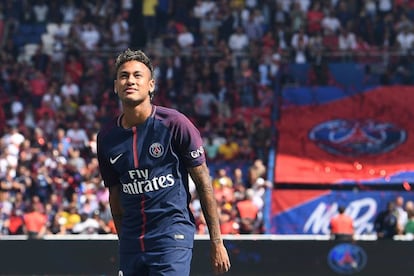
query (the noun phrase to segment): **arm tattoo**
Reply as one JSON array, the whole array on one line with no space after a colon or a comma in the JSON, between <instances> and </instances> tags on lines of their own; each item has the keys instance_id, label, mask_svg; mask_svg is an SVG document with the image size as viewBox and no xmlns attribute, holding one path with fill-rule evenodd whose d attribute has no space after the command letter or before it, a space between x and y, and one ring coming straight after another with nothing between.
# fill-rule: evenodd
<instances>
[{"instance_id":1,"label":"arm tattoo","mask_svg":"<svg viewBox=\"0 0 414 276\"><path fill-rule=\"evenodd\" d=\"M208 168L205 163L201 165L190 169L189 170L190 174L196 186L197 191L201 204L204 216L209 230L210 238L212 241L221 240L219 218L216 199L215 198L210 176Z\"/></svg>"}]
</instances>

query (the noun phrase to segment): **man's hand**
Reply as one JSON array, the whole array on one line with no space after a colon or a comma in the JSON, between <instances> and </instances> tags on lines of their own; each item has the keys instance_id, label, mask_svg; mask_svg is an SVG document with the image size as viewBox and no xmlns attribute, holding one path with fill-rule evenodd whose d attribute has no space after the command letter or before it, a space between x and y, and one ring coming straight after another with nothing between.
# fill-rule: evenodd
<instances>
[{"instance_id":1,"label":"man's hand","mask_svg":"<svg viewBox=\"0 0 414 276\"><path fill-rule=\"evenodd\" d=\"M211 260L214 274L217 275L222 274L229 271L231 265L227 251L227 250L224 245L222 240L213 240L211 243Z\"/></svg>"}]
</instances>

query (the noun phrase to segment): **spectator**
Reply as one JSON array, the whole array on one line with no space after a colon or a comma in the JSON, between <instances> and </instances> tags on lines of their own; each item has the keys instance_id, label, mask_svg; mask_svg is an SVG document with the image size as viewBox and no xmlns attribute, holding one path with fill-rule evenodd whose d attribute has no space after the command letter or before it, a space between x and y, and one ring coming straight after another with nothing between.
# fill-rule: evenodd
<instances>
[{"instance_id":1,"label":"spectator","mask_svg":"<svg viewBox=\"0 0 414 276\"><path fill-rule=\"evenodd\" d=\"M357 42L355 34L351 31L349 27L344 27L346 28L342 28L338 38L338 47L342 52L344 57L348 57L353 55L353 51L357 49Z\"/></svg>"},{"instance_id":2,"label":"spectator","mask_svg":"<svg viewBox=\"0 0 414 276\"><path fill-rule=\"evenodd\" d=\"M34 18L34 19L36 23L45 24L47 21L49 13L49 7L45 2L45 0L37 0L32 7Z\"/></svg>"},{"instance_id":3,"label":"spectator","mask_svg":"<svg viewBox=\"0 0 414 276\"><path fill-rule=\"evenodd\" d=\"M327 10L321 22L322 31L324 34L329 33L334 33L334 34L338 33L341 28L341 23L337 17L335 17L334 12L331 10Z\"/></svg>"},{"instance_id":4,"label":"spectator","mask_svg":"<svg viewBox=\"0 0 414 276\"><path fill-rule=\"evenodd\" d=\"M177 43L180 48L182 54L187 55L189 55L192 51L195 44L195 37L193 33L186 27L188 26L183 25L182 28L182 30L178 33L177 38Z\"/></svg>"},{"instance_id":5,"label":"spectator","mask_svg":"<svg viewBox=\"0 0 414 276\"><path fill-rule=\"evenodd\" d=\"M75 82L74 82L72 77L70 74L66 74L68 75L65 75L64 82L61 86L60 89L60 95L64 100L69 98L73 98L76 100L78 100L80 91L79 85Z\"/></svg>"},{"instance_id":6,"label":"spectator","mask_svg":"<svg viewBox=\"0 0 414 276\"><path fill-rule=\"evenodd\" d=\"M234 137L230 136L231 137L227 137L226 142L220 145L218 150L219 158L222 160L226 161L230 161L234 160L238 157L239 153L239 146L237 142L235 141Z\"/></svg>"},{"instance_id":7,"label":"spectator","mask_svg":"<svg viewBox=\"0 0 414 276\"><path fill-rule=\"evenodd\" d=\"M258 117L253 120L252 125L251 136L252 146L255 153L255 158L263 160L266 164L268 158L267 153L268 153L272 143L272 136L271 129L265 125L265 123L263 119L259 117Z\"/></svg>"},{"instance_id":8,"label":"spectator","mask_svg":"<svg viewBox=\"0 0 414 276\"><path fill-rule=\"evenodd\" d=\"M404 234L412 238L414 237L414 212L410 210L408 213L408 218L407 222L404 226Z\"/></svg>"},{"instance_id":9,"label":"spectator","mask_svg":"<svg viewBox=\"0 0 414 276\"><path fill-rule=\"evenodd\" d=\"M349 6L349 2L344 0L340 0L338 3L338 6L336 10L336 16L339 20L341 24L342 27L345 28L348 26L349 26L349 22L351 22L354 17L354 16L350 10Z\"/></svg>"},{"instance_id":10,"label":"spectator","mask_svg":"<svg viewBox=\"0 0 414 276\"><path fill-rule=\"evenodd\" d=\"M309 41L309 37L305 32L303 28L301 28L298 32L293 35L291 41L291 49L294 63L305 63L307 62L309 58L308 57L309 53L308 52Z\"/></svg>"},{"instance_id":11,"label":"spectator","mask_svg":"<svg viewBox=\"0 0 414 276\"><path fill-rule=\"evenodd\" d=\"M111 29L112 41L114 48L118 51L120 51L127 48L131 41L130 34L129 25L128 21L124 18L122 14L119 14L114 21L111 25Z\"/></svg>"},{"instance_id":12,"label":"spectator","mask_svg":"<svg viewBox=\"0 0 414 276\"><path fill-rule=\"evenodd\" d=\"M414 34L412 33L412 29L411 29L408 27L403 27L401 31L399 32L398 33L396 39L398 49L400 50L403 55L408 54L408 52L412 49L413 49L414 38Z\"/></svg>"},{"instance_id":13,"label":"spectator","mask_svg":"<svg viewBox=\"0 0 414 276\"><path fill-rule=\"evenodd\" d=\"M200 19L200 30L203 40L205 40L206 41L208 45L214 45L217 43L218 35L218 29L220 25L220 21L216 18L216 15L212 12L208 12L205 16Z\"/></svg>"},{"instance_id":14,"label":"spectator","mask_svg":"<svg viewBox=\"0 0 414 276\"><path fill-rule=\"evenodd\" d=\"M4 221L4 227L6 230L8 235L24 235L24 226L23 213L19 210L15 210L17 209L13 208L9 217L9 218Z\"/></svg>"},{"instance_id":15,"label":"spectator","mask_svg":"<svg viewBox=\"0 0 414 276\"><path fill-rule=\"evenodd\" d=\"M33 76L29 81L30 94L32 103L34 108L39 108L41 105L41 101L44 94L46 93L47 89L47 82L48 84L46 77L43 72L34 69Z\"/></svg>"},{"instance_id":16,"label":"spectator","mask_svg":"<svg viewBox=\"0 0 414 276\"><path fill-rule=\"evenodd\" d=\"M354 223L352 218L346 214L345 213L345 207L343 206L338 206L338 214L331 218L329 225L331 234L332 235L332 239L339 241L351 241L353 240L354 230Z\"/></svg>"},{"instance_id":17,"label":"spectator","mask_svg":"<svg viewBox=\"0 0 414 276\"><path fill-rule=\"evenodd\" d=\"M40 205L33 202L33 204L29 206L27 212L23 215L24 225L24 231L27 235L29 239L41 239L46 234L47 226L47 219L46 217L40 208Z\"/></svg>"},{"instance_id":18,"label":"spectator","mask_svg":"<svg viewBox=\"0 0 414 276\"><path fill-rule=\"evenodd\" d=\"M59 86L58 81L52 79L49 83L46 93L43 96L41 102L41 106L44 106L51 110L54 113L58 112L58 111L62 105L62 99L60 95L59 94Z\"/></svg>"},{"instance_id":19,"label":"spectator","mask_svg":"<svg viewBox=\"0 0 414 276\"><path fill-rule=\"evenodd\" d=\"M320 1L313 1L312 5L311 5L309 11L308 9L306 14L307 24L307 32L309 35L313 35L316 33L320 32L322 28L321 23L324 17L324 14L322 10L321 3Z\"/></svg>"},{"instance_id":20,"label":"spectator","mask_svg":"<svg viewBox=\"0 0 414 276\"><path fill-rule=\"evenodd\" d=\"M71 144L71 148L80 150L84 150L87 146L89 142L89 138L85 129L80 126L80 122L76 120L71 123L71 124L68 130L67 131L66 135L69 140Z\"/></svg>"},{"instance_id":21,"label":"spectator","mask_svg":"<svg viewBox=\"0 0 414 276\"><path fill-rule=\"evenodd\" d=\"M254 13L250 13L248 17L248 20L244 23L243 27L250 43L253 43L261 41L264 33L263 26L262 27L263 22L257 21Z\"/></svg>"},{"instance_id":22,"label":"spectator","mask_svg":"<svg viewBox=\"0 0 414 276\"><path fill-rule=\"evenodd\" d=\"M212 119L217 109L218 102L214 94L211 92L210 87L201 82L197 82L195 88L196 90L193 99L197 124L200 128L204 128L208 121Z\"/></svg>"},{"instance_id":23,"label":"spectator","mask_svg":"<svg viewBox=\"0 0 414 276\"><path fill-rule=\"evenodd\" d=\"M75 234L97 234L99 233L100 225L98 221L94 218L90 217L87 213L83 213L79 216L81 217L81 221L75 224L72 229L72 233Z\"/></svg>"},{"instance_id":24,"label":"spectator","mask_svg":"<svg viewBox=\"0 0 414 276\"><path fill-rule=\"evenodd\" d=\"M61 219L59 219L59 224L63 225L66 232L67 233L72 233L73 227L77 224L81 222L81 217L76 206L76 202L72 202L68 208L61 213L60 212Z\"/></svg>"},{"instance_id":25,"label":"spectator","mask_svg":"<svg viewBox=\"0 0 414 276\"><path fill-rule=\"evenodd\" d=\"M236 28L235 32L231 34L228 40L228 46L231 51L233 56L235 59L234 61L237 67L239 65L241 60L245 57L250 42L249 39L248 35L246 34L241 26L240 26Z\"/></svg>"},{"instance_id":26,"label":"spectator","mask_svg":"<svg viewBox=\"0 0 414 276\"><path fill-rule=\"evenodd\" d=\"M306 14L307 10L305 11L301 8L300 1L294 1L292 4L292 9L290 12L290 19L291 29L293 33L297 33L300 29L304 28L307 22L306 19ZM276 16L276 20L275 21L279 24L285 25L287 21L287 16L286 12L281 9L282 8L277 8L275 16ZM280 7L280 1L276 4Z\"/></svg>"},{"instance_id":27,"label":"spectator","mask_svg":"<svg viewBox=\"0 0 414 276\"><path fill-rule=\"evenodd\" d=\"M214 140L212 136L210 135L205 138L204 144L203 146L206 154L206 158L210 161L215 161L217 160L219 144L214 142Z\"/></svg>"},{"instance_id":28,"label":"spectator","mask_svg":"<svg viewBox=\"0 0 414 276\"><path fill-rule=\"evenodd\" d=\"M374 228L376 232L378 240L379 239L393 239L397 232L398 223L398 219L395 213L395 202L391 201L387 203L386 209L380 212L376 217L374 223Z\"/></svg>"},{"instance_id":29,"label":"spectator","mask_svg":"<svg viewBox=\"0 0 414 276\"><path fill-rule=\"evenodd\" d=\"M83 125L88 129L93 129L94 125L96 121L96 116L98 112L98 108L96 104L93 101L92 97L89 95L85 95L83 99L84 99L83 103L79 106L79 112L82 117Z\"/></svg>"},{"instance_id":30,"label":"spectator","mask_svg":"<svg viewBox=\"0 0 414 276\"><path fill-rule=\"evenodd\" d=\"M223 168L219 168L218 170L217 168L216 174L212 182L213 186L213 188L218 190L223 188L224 187L232 188L233 184L232 179L227 175L227 171Z\"/></svg>"},{"instance_id":31,"label":"spectator","mask_svg":"<svg viewBox=\"0 0 414 276\"><path fill-rule=\"evenodd\" d=\"M65 84L67 83L73 87L72 83L79 87L79 85L84 74L85 73L84 66L82 59L79 57L79 53L75 51L68 53L64 65L64 71L65 75L64 78ZM76 92L70 93L65 93L61 96L66 96L73 95L77 97L80 93L75 91Z\"/></svg>"},{"instance_id":32,"label":"spectator","mask_svg":"<svg viewBox=\"0 0 414 276\"><path fill-rule=\"evenodd\" d=\"M237 213L232 210L228 210L224 209L225 210L221 210L220 217L220 225L221 233L224 234L233 234L231 235L239 234L240 225L237 221Z\"/></svg>"},{"instance_id":33,"label":"spectator","mask_svg":"<svg viewBox=\"0 0 414 276\"><path fill-rule=\"evenodd\" d=\"M65 0L61 6L60 7L60 12L63 16L63 22L68 23L72 23L75 19L79 12L79 10L74 0Z\"/></svg>"},{"instance_id":34,"label":"spectator","mask_svg":"<svg viewBox=\"0 0 414 276\"><path fill-rule=\"evenodd\" d=\"M259 220L259 208L254 204L253 200L254 192L250 189L246 189L246 198L243 200L236 203L236 208L237 208L240 227L240 234L249 234L260 233L258 224Z\"/></svg>"},{"instance_id":35,"label":"spectator","mask_svg":"<svg viewBox=\"0 0 414 276\"><path fill-rule=\"evenodd\" d=\"M404 207L404 198L401 196L397 196L395 199L395 209L397 217L397 233L399 234L403 234L404 232L404 228L407 222L408 218L408 214Z\"/></svg>"},{"instance_id":36,"label":"spectator","mask_svg":"<svg viewBox=\"0 0 414 276\"><path fill-rule=\"evenodd\" d=\"M101 35L96 26L93 22L89 21L87 21L82 27L79 38L81 43L82 50L90 51L94 51L98 49L98 46L101 40Z\"/></svg>"}]
</instances>

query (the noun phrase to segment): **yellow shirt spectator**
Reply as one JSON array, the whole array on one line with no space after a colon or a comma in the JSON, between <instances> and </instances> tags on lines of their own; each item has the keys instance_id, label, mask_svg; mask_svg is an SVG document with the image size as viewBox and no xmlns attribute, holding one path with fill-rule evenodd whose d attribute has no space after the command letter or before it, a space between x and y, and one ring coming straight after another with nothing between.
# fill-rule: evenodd
<instances>
[{"instance_id":1,"label":"yellow shirt spectator","mask_svg":"<svg viewBox=\"0 0 414 276\"><path fill-rule=\"evenodd\" d=\"M156 16L156 8L158 4L158 0L144 0L143 3L142 10L142 14L145 16Z\"/></svg>"}]
</instances>

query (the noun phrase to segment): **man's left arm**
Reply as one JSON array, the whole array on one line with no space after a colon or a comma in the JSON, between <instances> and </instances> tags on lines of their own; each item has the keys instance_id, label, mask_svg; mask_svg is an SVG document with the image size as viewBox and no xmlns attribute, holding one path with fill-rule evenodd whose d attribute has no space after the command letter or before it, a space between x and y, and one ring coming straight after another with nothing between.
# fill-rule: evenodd
<instances>
[{"instance_id":1,"label":"man's left arm","mask_svg":"<svg viewBox=\"0 0 414 276\"><path fill-rule=\"evenodd\" d=\"M195 167L189 168L189 172L196 186L197 191L200 200L203 213L208 227L211 244L211 259L214 273L219 274L227 272L230 268L230 262L228 254L221 237L219 218L216 199L215 198L208 167L205 162L203 164Z\"/></svg>"}]
</instances>

